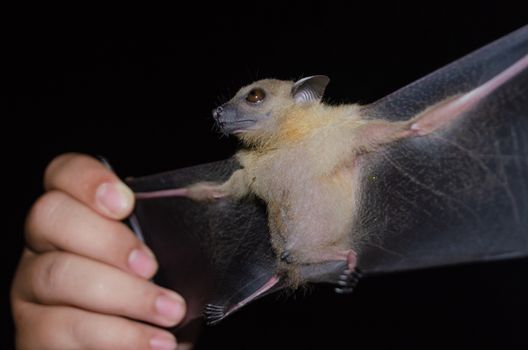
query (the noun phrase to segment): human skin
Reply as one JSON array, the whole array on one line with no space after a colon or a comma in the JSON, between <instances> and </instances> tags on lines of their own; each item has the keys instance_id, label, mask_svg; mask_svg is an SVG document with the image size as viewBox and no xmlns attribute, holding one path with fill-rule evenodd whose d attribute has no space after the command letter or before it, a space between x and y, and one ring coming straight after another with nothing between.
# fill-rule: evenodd
<instances>
[{"instance_id":1,"label":"human skin","mask_svg":"<svg viewBox=\"0 0 528 350\"><path fill-rule=\"evenodd\" d=\"M176 338L162 327L171 327L180 323L186 312L185 300L175 292L156 285L148 280L156 273L158 266L153 253L120 221L130 213L134 205L134 197L131 191L110 171L94 158L78 154L64 154L53 160L46 169L44 177L45 192L34 204L28 214L25 225L26 244L12 285L11 300L14 321L16 326L16 344L19 349L176 349ZM190 344L180 344L179 349L190 348Z\"/></svg>"}]
</instances>

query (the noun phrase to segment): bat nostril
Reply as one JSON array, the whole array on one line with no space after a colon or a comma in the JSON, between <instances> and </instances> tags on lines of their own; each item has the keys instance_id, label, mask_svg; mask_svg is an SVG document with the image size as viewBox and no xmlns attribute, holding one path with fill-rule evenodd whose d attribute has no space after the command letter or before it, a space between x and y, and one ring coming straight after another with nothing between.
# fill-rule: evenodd
<instances>
[{"instance_id":1,"label":"bat nostril","mask_svg":"<svg viewBox=\"0 0 528 350\"><path fill-rule=\"evenodd\" d=\"M216 119L218 119L223 111L223 109L221 106L213 110L213 117Z\"/></svg>"}]
</instances>

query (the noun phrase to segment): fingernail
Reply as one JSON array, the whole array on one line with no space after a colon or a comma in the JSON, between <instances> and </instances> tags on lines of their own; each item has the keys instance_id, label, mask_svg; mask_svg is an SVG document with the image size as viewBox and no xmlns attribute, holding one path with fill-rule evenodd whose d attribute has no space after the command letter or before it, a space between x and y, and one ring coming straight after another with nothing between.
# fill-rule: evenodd
<instances>
[{"instance_id":1,"label":"fingernail","mask_svg":"<svg viewBox=\"0 0 528 350\"><path fill-rule=\"evenodd\" d=\"M155 260L154 255L147 249L135 249L129 254L128 262L130 269L140 276L147 278L151 277L157 268L157 264Z\"/></svg>"},{"instance_id":2,"label":"fingernail","mask_svg":"<svg viewBox=\"0 0 528 350\"><path fill-rule=\"evenodd\" d=\"M157 335L150 339L150 348L153 350L171 350L176 349L177 345L175 340L173 336L163 334L161 335Z\"/></svg>"},{"instance_id":3,"label":"fingernail","mask_svg":"<svg viewBox=\"0 0 528 350\"><path fill-rule=\"evenodd\" d=\"M102 207L108 211L112 215L120 217L128 214L133 204L134 196L130 189L121 182L114 183L104 183L99 186L96 192L96 199Z\"/></svg>"},{"instance_id":4,"label":"fingernail","mask_svg":"<svg viewBox=\"0 0 528 350\"><path fill-rule=\"evenodd\" d=\"M172 322L179 322L183 318L184 308L183 303L183 299L175 293L170 292L159 296L155 303L156 309L158 314L164 317Z\"/></svg>"}]
</instances>

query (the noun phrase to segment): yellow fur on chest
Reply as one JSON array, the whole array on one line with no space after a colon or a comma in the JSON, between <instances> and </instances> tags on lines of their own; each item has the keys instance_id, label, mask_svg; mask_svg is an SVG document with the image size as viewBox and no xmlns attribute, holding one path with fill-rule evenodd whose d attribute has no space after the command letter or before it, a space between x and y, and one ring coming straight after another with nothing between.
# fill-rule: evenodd
<instances>
[{"instance_id":1,"label":"yellow fur on chest","mask_svg":"<svg viewBox=\"0 0 528 350\"><path fill-rule=\"evenodd\" d=\"M288 188L302 180L295 174L294 168L288 168L287 164L290 163L286 160L284 155L279 155L269 152L264 154L247 154L239 157L240 162L245 169L250 191L263 199L268 203L278 199L277 196L281 193L286 194Z\"/></svg>"},{"instance_id":2,"label":"yellow fur on chest","mask_svg":"<svg viewBox=\"0 0 528 350\"><path fill-rule=\"evenodd\" d=\"M261 197L267 201L275 199L279 195L283 201L289 192L315 185L319 181L325 184L333 183L337 186L348 187L341 170L353 164L353 159L343 159L344 154L350 154L347 148L351 147L351 140L354 136L353 130L357 129L363 122L355 112L358 107L352 106L341 107L333 107L331 114L327 109L331 107L319 108L320 115L311 110L308 116L305 111L299 110L289 114L287 119L281 125L280 131L273 143L268 143L267 147L240 151L237 155L239 161L246 171L251 192Z\"/></svg>"}]
</instances>

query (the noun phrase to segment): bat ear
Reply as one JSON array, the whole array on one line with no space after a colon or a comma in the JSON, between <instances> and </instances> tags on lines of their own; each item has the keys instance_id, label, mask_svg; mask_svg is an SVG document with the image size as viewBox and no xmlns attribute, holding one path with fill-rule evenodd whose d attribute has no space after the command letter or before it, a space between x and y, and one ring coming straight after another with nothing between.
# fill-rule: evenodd
<instances>
[{"instance_id":1,"label":"bat ear","mask_svg":"<svg viewBox=\"0 0 528 350\"><path fill-rule=\"evenodd\" d=\"M308 102L319 101L323 96L326 87L330 80L327 76L323 75L316 75L301 79L295 82L291 90L291 94L294 99L297 103L303 103Z\"/></svg>"}]
</instances>

